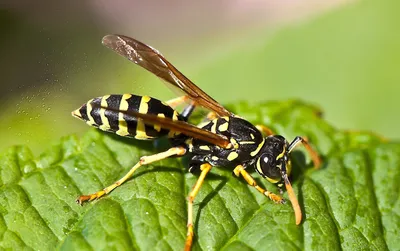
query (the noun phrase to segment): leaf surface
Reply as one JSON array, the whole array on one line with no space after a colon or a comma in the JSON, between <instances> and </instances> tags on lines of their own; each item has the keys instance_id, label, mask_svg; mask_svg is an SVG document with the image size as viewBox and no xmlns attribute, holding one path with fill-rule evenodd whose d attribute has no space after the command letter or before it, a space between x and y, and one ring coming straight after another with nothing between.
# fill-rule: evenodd
<instances>
[{"instance_id":1,"label":"leaf surface","mask_svg":"<svg viewBox=\"0 0 400 251\"><path fill-rule=\"evenodd\" d=\"M294 214L290 204L276 205L250 187L242 180L234 177L230 168L214 168L208 177L195 201L195 235L194 250L267 250L271 249L288 250L396 250L400 249L398 241L400 222L399 184L400 176L400 144L386 141L371 133L339 131L323 121L317 108L297 101L254 104L241 103L228 107L255 124L265 124L289 140L298 135L306 136L324 158L322 170L314 170L309 156L300 148L292 153L293 171L291 179L303 211L304 219L300 226L295 225ZM187 159L171 158L139 169L133 178L111 193L97 201L80 206L74 202L78 195L94 192L112 183L130 169L140 157L165 149L167 142L160 140L157 144L126 139L92 129L79 140L74 136L67 137L35 159L26 147L13 147L1 154L0 161L0 247L4 249L25 250L87 250L182 250L186 234L186 196L198 177L186 172ZM257 181L272 191L277 189L252 172Z\"/></svg>"}]
</instances>

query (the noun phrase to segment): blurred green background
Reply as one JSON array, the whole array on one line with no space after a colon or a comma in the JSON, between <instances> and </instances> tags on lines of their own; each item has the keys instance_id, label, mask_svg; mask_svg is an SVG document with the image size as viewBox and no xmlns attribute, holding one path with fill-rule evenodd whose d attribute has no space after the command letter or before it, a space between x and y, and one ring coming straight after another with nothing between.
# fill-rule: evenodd
<instances>
[{"instance_id":1,"label":"blurred green background","mask_svg":"<svg viewBox=\"0 0 400 251\"><path fill-rule=\"evenodd\" d=\"M71 117L70 112L91 98L107 94L120 93L146 94L162 99L175 97L158 79L102 46L100 41L103 35L117 33L134 37L158 49L181 71L203 89L223 104L243 100L254 102L265 100L301 99L320 106L327 120L340 129L359 130L370 130L392 139L400 139L398 108L400 104L400 47L399 16L400 2L395 0L372 0L356 1L334 0L321 1L313 0L282 1L262 0L180 2L176 1L107 1L103 0L81 1L4 1L0 6L0 71L1 76L0 89L0 151L12 145L21 144L28 145L37 155L63 135L84 132L89 128L83 123Z\"/></svg>"}]
</instances>

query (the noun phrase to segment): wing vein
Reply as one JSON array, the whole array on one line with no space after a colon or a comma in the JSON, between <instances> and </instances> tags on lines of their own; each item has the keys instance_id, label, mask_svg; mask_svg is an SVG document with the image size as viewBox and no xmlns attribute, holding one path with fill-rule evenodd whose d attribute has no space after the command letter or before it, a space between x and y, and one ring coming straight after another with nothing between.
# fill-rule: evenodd
<instances>
[{"instance_id":1,"label":"wing vein","mask_svg":"<svg viewBox=\"0 0 400 251\"><path fill-rule=\"evenodd\" d=\"M172 85L178 88L189 96L196 104L204 107L216 113L221 116L232 116L234 115L202 90L186 77L168 61L166 60L162 54L152 47L132 38L121 35L108 35L103 38L102 42L105 46L134 63L140 66Z\"/></svg>"}]
</instances>

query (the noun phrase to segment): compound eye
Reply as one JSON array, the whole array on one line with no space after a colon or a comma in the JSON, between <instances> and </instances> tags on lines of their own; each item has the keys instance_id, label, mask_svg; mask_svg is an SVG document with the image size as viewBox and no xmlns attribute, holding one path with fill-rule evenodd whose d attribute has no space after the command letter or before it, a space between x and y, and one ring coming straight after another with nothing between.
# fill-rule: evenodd
<instances>
[{"instance_id":1,"label":"compound eye","mask_svg":"<svg viewBox=\"0 0 400 251\"><path fill-rule=\"evenodd\" d=\"M261 156L261 161L262 165L266 167L268 166L272 166L274 164L273 161L272 156L269 156L265 154Z\"/></svg>"},{"instance_id":2,"label":"compound eye","mask_svg":"<svg viewBox=\"0 0 400 251\"><path fill-rule=\"evenodd\" d=\"M273 179L277 179L281 177L280 172L280 170L275 159L274 160L273 156L266 154L262 154L258 160L257 163L257 170L262 176L267 177Z\"/></svg>"}]
</instances>

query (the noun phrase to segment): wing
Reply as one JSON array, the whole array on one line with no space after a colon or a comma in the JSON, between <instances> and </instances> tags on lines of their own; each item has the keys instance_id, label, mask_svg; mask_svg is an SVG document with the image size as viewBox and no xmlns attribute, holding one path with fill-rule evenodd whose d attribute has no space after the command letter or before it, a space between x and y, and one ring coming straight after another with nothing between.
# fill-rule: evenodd
<instances>
[{"instance_id":1,"label":"wing","mask_svg":"<svg viewBox=\"0 0 400 251\"><path fill-rule=\"evenodd\" d=\"M197 105L200 105L216 113L221 116L232 116L233 114L227 110L220 104L199 88L179 71L169 62L155 49L141 42L129 37L121 35L108 35L102 38L102 44L111 49L120 55L140 66L176 87L177 87L187 94Z\"/></svg>"},{"instance_id":2,"label":"wing","mask_svg":"<svg viewBox=\"0 0 400 251\"><path fill-rule=\"evenodd\" d=\"M158 125L162 128L181 133L190 137L205 141L212 144L219 146L223 148L227 148L230 142L226 137L213 133L212 132L195 126L186 122L177 120L173 120L168 118L159 117L154 115L145 114L133 111L133 110L126 111L112 108L113 107L105 107L98 105L93 104L93 107L96 107L116 112L121 113L134 117L142 119L145 124L152 125Z\"/></svg>"}]
</instances>

